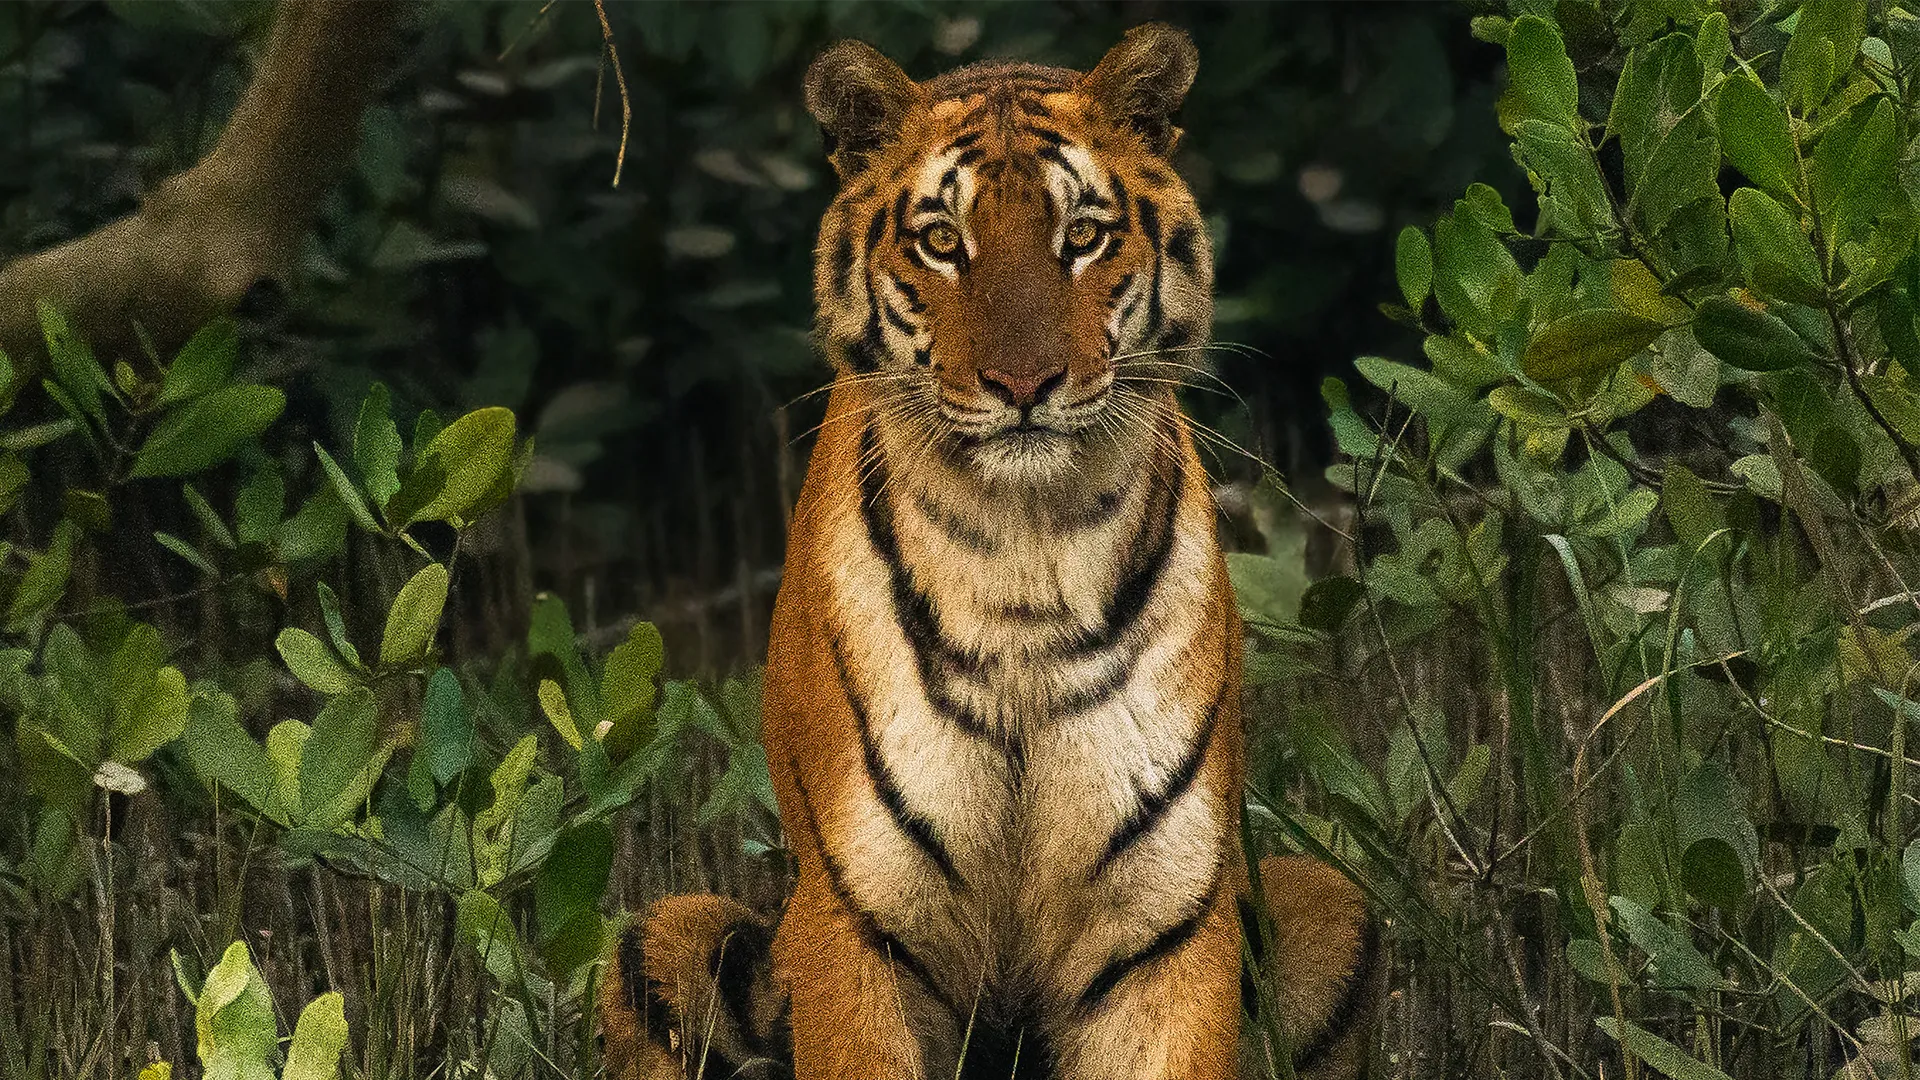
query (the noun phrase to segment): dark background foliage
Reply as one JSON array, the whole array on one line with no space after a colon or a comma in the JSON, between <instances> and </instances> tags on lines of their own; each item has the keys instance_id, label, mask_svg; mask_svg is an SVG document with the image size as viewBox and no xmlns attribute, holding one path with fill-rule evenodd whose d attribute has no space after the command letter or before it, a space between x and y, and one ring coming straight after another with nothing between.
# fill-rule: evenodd
<instances>
[{"instance_id":1,"label":"dark background foliage","mask_svg":"<svg viewBox=\"0 0 1920 1080\"><path fill-rule=\"evenodd\" d=\"M1055 3L941 4L816 3L612 4L608 10L631 98L633 124L619 187L614 188L621 101L593 8L584 4L461 2L420 9L399 81L365 120L360 156L283 287L257 290L242 324L258 375L290 390L289 421L315 436L344 434L371 379L393 386L398 412L512 406L540 446L516 517L492 545L496 606L472 601L458 635L491 647L525 623L508 582L561 590L591 625L636 615L661 621L675 669L726 670L759 653L790 505L824 398L795 400L828 380L809 342L811 241L833 181L797 89L806 64L826 42L852 35L874 42L919 78L981 56L1015 56L1085 68L1129 26L1156 17L1188 27L1202 51L1202 74L1186 107L1179 164L1206 209L1220 256L1218 337L1258 351L1217 356L1220 373L1241 399L1195 394L1194 408L1236 442L1305 477L1329 459L1315 387L1360 352L1411 353L1417 341L1377 313L1378 299L1392 294L1391 237L1405 223L1428 220L1473 179L1522 190L1492 117L1500 51L1470 39L1463 11L1442 5ZM247 75L248 42L270 11L259 3L12 3L0 15L0 256L43 248L131 210L158 179L194 163L216 136ZM1247 461L1221 458L1220 478L1248 475Z\"/></svg>"}]
</instances>

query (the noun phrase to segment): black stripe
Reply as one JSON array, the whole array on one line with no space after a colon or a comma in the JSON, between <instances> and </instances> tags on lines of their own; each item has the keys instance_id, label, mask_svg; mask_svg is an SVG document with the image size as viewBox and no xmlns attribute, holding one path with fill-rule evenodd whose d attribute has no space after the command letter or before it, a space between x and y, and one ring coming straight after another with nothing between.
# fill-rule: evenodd
<instances>
[{"instance_id":1,"label":"black stripe","mask_svg":"<svg viewBox=\"0 0 1920 1080\"><path fill-rule=\"evenodd\" d=\"M902 188L895 199L894 214L895 227L897 235L905 235L907 231L907 212L913 195L909 189Z\"/></svg>"},{"instance_id":2,"label":"black stripe","mask_svg":"<svg viewBox=\"0 0 1920 1080\"><path fill-rule=\"evenodd\" d=\"M886 220L886 207L877 207L871 217L865 238L865 251L869 258L885 236Z\"/></svg>"},{"instance_id":3,"label":"black stripe","mask_svg":"<svg viewBox=\"0 0 1920 1080\"><path fill-rule=\"evenodd\" d=\"M1085 180L1074 166L1059 148L1051 145L1043 145L1036 152L1036 157L1056 163L1065 170L1081 190L1085 190L1087 186Z\"/></svg>"},{"instance_id":4,"label":"black stripe","mask_svg":"<svg viewBox=\"0 0 1920 1080\"><path fill-rule=\"evenodd\" d=\"M1023 130L1027 133L1055 146L1066 145L1069 140L1058 132L1051 129L1034 125L1028 125Z\"/></svg>"},{"instance_id":5,"label":"black stripe","mask_svg":"<svg viewBox=\"0 0 1920 1080\"><path fill-rule=\"evenodd\" d=\"M976 553L992 554L997 546L989 535L971 522L951 513L923 492L916 497L915 503L922 517L941 531L947 538Z\"/></svg>"},{"instance_id":6,"label":"black stripe","mask_svg":"<svg viewBox=\"0 0 1920 1080\"><path fill-rule=\"evenodd\" d=\"M850 365L856 373L867 374L877 370L880 362L878 353L874 350L874 343L867 338L863 338L847 344L845 349Z\"/></svg>"},{"instance_id":7,"label":"black stripe","mask_svg":"<svg viewBox=\"0 0 1920 1080\"><path fill-rule=\"evenodd\" d=\"M962 152L955 160L954 164L958 167L970 166L985 156L985 151L978 147L973 147Z\"/></svg>"},{"instance_id":8,"label":"black stripe","mask_svg":"<svg viewBox=\"0 0 1920 1080\"><path fill-rule=\"evenodd\" d=\"M858 460L873 463L861 476L863 515L871 545L877 557L889 567L896 623L915 653L918 676L930 704L964 731L978 737L996 737L989 724L949 690L948 677L978 674L986 659L954 646L943 637L929 597L917 587L902 557L892 526L890 504L885 495L886 467L870 425L862 430ZM1017 740L1008 735L1001 739L1010 758L1018 759L1022 748Z\"/></svg>"},{"instance_id":9,"label":"black stripe","mask_svg":"<svg viewBox=\"0 0 1920 1080\"><path fill-rule=\"evenodd\" d=\"M911 337L918 333L918 329L894 308L890 302L884 302L881 307L888 322L904 335Z\"/></svg>"},{"instance_id":10,"label":"black stripe","mask_svg":"<svg viewBox=\"0 0 1920 1080\"><path fill-rule=\"evenodd\" d=\"M865 768L878 800L898 826L940 870L950 886L963 891L966 887L930 820L910 807L876 741L866 705L854 684L847 666L839 637L834 635L829 644L842 690L853 714L861 743Z\"/></svg>"},{"instance_id":11,"label":"black stripe","mask_svg":"<svg viewBox=\"0 0 1920 1080\"><path fill-rule=\"evenodd\" d=\"M1120 219L1115 228L1123 231L1128 227L1129 209L1129 201L1126 187L1120 176L1116 174L1110 174L1109 179Z\"/></svg>"},{"instance_id":12,"label":"black stripe","mask_svg":"<svg viewBox=\"0 0 1920 1080\"><path fill-rule=\"evenodd\" d=\"M907 300L909 312L915 314L924 313L926 309L920 298L918 291L912 284L893 275L892 282L897 291Z\"/></svg>"},{"instance_id":13,"label":"black stripe","mask_svg":"<svg viewBox=\"0 0 1920 1080\"><path fill-rule=\"evenodd\" d=\"M1169 560L1177 534L1177 520L1184 493L1184 463L1176 453L1173 457L1173 474L1166 487L1155 487L1165 506L1157 515L1150 503L1143 516L1139 533L1129 549L1143 554L1120 582L1108 604L1102 625L1077 637L1063 646L1059 653L1068 656L1082 656L1110 647L1138 621Z\"/></svg>"},{"instance_id":14,"label":"black stripe","mask_svg":"<svg viewBox=\"0 0 1920 1080\"><path fill-rule=\"evenodd\" d=\"M1129 272L1122 275L1110 292L1109 299L1110 305L1118 302L1132 284L1135 277L1134 273Z\"/></svg>"},{"instance_id":15,"label":"black stripe","mask_svg":"<svg viewBox=\"0 0 1920 1080\"><path fill-rule=\"evenodd\" d=\"M1055 510L1050 517L1057 527L1068 530L1084 530L1104 524L1112 519L1124 503L1125 496L1131 490L1133 481L1129 481L1119 487L1100 493L1089 505Z\"/></svg>"},{"instance_id":16,"label":"black stripe","mask_svg":"<svg viewBox=\"0 0 1920 1080\"><path fill-rule=\"evenodd\" d=\"M618 953L621 998L628 1008L640 1018L645 1030L645 1037L667 1052L671 1053L674 1012L667 985L646 975L643 938L644 923L636 922L628 925L619 938Z\"/></svg>"},{"instance_id":17,"label":"black stripe","mask_svg":"<svg viewBox=\"0 0 1920 1080\"><path fill-rule=\"evenodd\" d=\"M1343 1038L1367 1006L1366 996L1371 992L1375 965L1378 961L1379 938L1377 925L1369 918L1364 927L1362 941L1353 972L1346 981L1344 993L1316 1035L1294 1053L1294 1070L1300 1074L1316 1066Z\"/></svg>"},{"instance_id":18,"label":"black stripe","mask_svg":"<svg viewBox=\"0 0 1920 1080\"><path fill-rule=\"evenodd\" d=\"M1090 881L1098 879L1127 851L1156 828L1174 803L1190 789L1203 763L1211 742L1230 681L1223 673L1221 683L1193 741L1163 786L1159 790L1140 793L1135 809L1113 834L1088 876Z\"/></svg>"},{"instance_id":19,"label":"black stripe","mask_svg":"<svg viewBox=\"0 0 1920 1080\"><path fill-rule=\"evenodd\" d=\"M949 152L966 148L970 146L981 138L983 133L977 130L959 135L948 143L944 152Z\"/></svg>"},{"instance_id":20,"label":"black stripe","mask_svg":"<svg viewBox=\"0 0 1920 1080\"><path fill-rule=\"evenodd\" d=\"M1218 873L1203 896L1197 910L1181 921L1163 930L1144 946L1131 954L1111 961L1096 975L1075 1005L1075 1013L1084 1016L1097 1010L1111 991L1127 976L1139 968L1171 955L1192 939L1212 909L1219 884Z\"/></svg>"},{"instance_id":21,"label":"black stripe","mask_svg":"<svg viewBox=\"0 0 1920 1080\"><path fill-rule=\"evenodd\" d=\"M851 238L843 228L837 236L830 258L831 276L835 295L843 298L848 297L854 260Z\"/></svg>"},{"instance_id":22,"label":"black stripe","mask_svg":"<svg viewBox=\"0 0 1920 1080\"><path fill-rule=\"evenodd\" d=\"M828 849L809 794L800 778L802 774L797 759L790 758L789 763L801 806L804 824L822 863L831 892L852 920L863 944L891 962L898 965L919 981L932 997L952 1014L961 1015L951 999L944 993L927 968L899 939L881 926L876 915L860 906L846 883L844 870Z\"/></svg>"},{"instance_id":23,"label":"black stripe","mask_svg":"<svg viewBox=\"0 0 1920 1080\"><path fill-rule=\"evenodd\" d=\"M752 1025L753 992L762 983L770 980L770 958L771 936L766 926L756 921L740 919L727 926L709 957L708 967L725 1013L733 1019L744 1048L757 1056L767 1056L773 1049ZM728 1072L714 1072L718 1076L732 1075Z\"/></svg>"},{"instance_id":24,"label":"black stripe","mask_svg":"<svg viewBox=\"0 0 1920 1080\"><path fill-rule=\"evenodd\" d=\"M946 204L939 198L932 196L924 196L919 198L914 205L914 209L919 212L928 213L942 212L946 210Z\"/></svg>"},{"instance_id":25,"label":"black stripe","mask_svg":"<svg viewBox=\"0 0 1920 1080\"><path fill-rule=\"evenodd\" d=\"M1241 973L1241 1006L1245 1018L1258 1020L1260 1014L1258 980L1264 977L1268 948L1261 924L1260 913L1251 894L1243 894L1236 900L1246 952L1251 961L1243 961Z\"/></svg>"},{"instance_id":26,"label":"black stripe","mask_svg":"<svg viewBox=\"0 0 1920 1080\"><path fill-rule=\"evenodd\" d=\"M1142 232L1146 235L1154 254L1154 261L1151 284L1148 295L1148 320L1146 330L1149 337L1157 333L1163 318L1163 311L1161 294L1163 266L1163 239L1161 234L1158 208L1154 201L1143 196L1137 202Z\"/></svg>"},{"instance_id":27,"label":"black stripe","mask_svg":"<svg viewBox=\"0 0 1920 1080\"><path fill-rule=\"evenodd\" d=\"M1190 273L1195 271L1197 266L1197 228L1191 223L1182 223L1171 231L1167 239L1166 246L1167 253L1185 270Z\"/></svg>"}]
</instances>

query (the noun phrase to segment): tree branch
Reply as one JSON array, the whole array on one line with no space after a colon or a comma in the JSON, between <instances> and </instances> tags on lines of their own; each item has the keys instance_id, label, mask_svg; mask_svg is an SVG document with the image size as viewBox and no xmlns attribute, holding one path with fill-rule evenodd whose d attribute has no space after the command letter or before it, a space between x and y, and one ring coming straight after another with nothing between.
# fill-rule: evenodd
<instances>
[{"instance_id":1,"label":"tree branch","mask_svg":"<svg viewBox=\"0 0 1920 1080\"><path fill-rule=\"evenodd\" d=\"M162 350L169 350L206 322L233 309L254 282L285 273L321 199L357 146L361 113L385 81L403 8L396 0L301 0L281 3L254 77L213 149L198 164L165 180L145 199L139 211L56 247L16 259L0 268L0 344L23 370L36 367L43 350L35 303L43 299L62 309L82 336L104 350L128 344L137 322Z\"/></svg>"}]
</instances>

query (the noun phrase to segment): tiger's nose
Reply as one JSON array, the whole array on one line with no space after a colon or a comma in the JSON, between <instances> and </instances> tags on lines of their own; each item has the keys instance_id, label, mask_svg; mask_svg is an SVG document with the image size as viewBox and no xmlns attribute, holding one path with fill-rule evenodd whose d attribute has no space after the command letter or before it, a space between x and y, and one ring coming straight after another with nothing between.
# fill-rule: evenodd
<instances>
[{"instance_id":1,"label":"tiger's nose","mask_svg":"<svg viewBox=\"0 0 1920 1080\"><path fill-rule=\"evenodd\" d=\"M1065 380L1068 367L1063 363L1054 368L1011 371L996 368L984 369L979 372L980 383L989 393L1010 405L1026 408L1040 403Z\"/></svg>"}]
</instances>

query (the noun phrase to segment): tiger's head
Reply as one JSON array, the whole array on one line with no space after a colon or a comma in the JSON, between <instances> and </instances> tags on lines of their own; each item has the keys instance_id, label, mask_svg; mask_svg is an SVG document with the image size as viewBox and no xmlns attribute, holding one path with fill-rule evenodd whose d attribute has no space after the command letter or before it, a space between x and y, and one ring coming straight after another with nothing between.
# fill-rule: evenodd
<instances>
[{"instance_id":1,"label":"tiger's head","mask_svg":"<svg viewBox=\"0 0 1920 1080\"><path fill-rule=\"evenodd\" d=\"M1097 455L1140 454L1173 404L1166 361L1207 340L1211 318L1211 252L1193 197L1168 163L1180 132L1171 119L1194 80L1198 56L1186 33L1152 23L1133 30L1089 73L1016 62L982 62L916 84L893 62L863 42L841 42L816 59L805 78L808 107L823 129L841 187L822 223L816 258L817 331L841 377L869 383L878 420L991 485L1041 486L1075 476Z\"/></svg>"}]
</instances>

